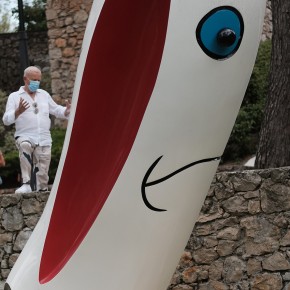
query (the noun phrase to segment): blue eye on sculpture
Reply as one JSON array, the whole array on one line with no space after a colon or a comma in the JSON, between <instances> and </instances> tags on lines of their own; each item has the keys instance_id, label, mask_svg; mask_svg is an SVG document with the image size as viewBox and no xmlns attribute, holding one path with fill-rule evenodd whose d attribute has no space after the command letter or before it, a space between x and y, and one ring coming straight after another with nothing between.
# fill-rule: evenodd
<instances>
[{"instance_id":1,"label":"blue eye on sculpture","mask_svg":"<svg viewBox=\"0 0 290 290\"><path fill-rule=\"evenodd\" d=\"M224 7L219 7L212 10L202 18L198 25L196 32L197 40L200 46L207 55L214 59L221 60L227 59L237 52L241 43L243 35L244 29L244 24L243 19L239 11L232 7L226 6L222 6Z\"/></svg>"}]
</instances>

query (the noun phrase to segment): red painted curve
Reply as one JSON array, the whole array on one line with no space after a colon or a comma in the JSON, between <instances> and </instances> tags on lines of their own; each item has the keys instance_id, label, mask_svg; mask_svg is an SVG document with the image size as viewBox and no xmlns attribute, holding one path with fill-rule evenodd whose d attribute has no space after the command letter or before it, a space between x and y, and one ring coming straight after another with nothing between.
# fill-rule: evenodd
<instances>
[{"instance_id":1,"label":"red painted curve","mask_svg":"<svg viewBox=\"0 0 290 290\"><path fill-rule=\"evenodd\" d=\"M90 46L82 79L74 123L67 153L42 255L39 276L39 280L41 284L48 282L58 274L74 253L84 238L100 212L120 173L131 149L155 84L163 52L167 28L170 5L170 0L125 0L121 1L107 0L104 4L96 26Z\"/></svg>"}]
</instances>

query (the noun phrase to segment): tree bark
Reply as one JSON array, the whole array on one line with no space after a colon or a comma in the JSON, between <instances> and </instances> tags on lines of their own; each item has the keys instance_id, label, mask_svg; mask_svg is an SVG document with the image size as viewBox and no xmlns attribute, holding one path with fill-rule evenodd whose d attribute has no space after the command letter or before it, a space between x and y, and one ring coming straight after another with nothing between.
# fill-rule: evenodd
<instances>
[{"instance_id":1,"label":"tree bark","mask_svg":"<svg viewBox=\"0 0 290 290\"><path fill-rule=\"evenodd\" d=\"M290 0L272 0L273 37L272 40L272 50L269 83L269 89L264 112L264 119L261 127L260 136L255 165L256 168L268 168L290 166Z\"/></svg>"}]
</instances>

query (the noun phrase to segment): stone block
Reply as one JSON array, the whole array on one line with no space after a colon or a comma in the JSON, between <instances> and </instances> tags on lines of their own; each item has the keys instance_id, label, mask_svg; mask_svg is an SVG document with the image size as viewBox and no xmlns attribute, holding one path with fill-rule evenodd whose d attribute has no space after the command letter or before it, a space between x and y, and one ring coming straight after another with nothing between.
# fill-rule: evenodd
<instances>
[{"instance_id":1,"label":"stone block","mask_svg":"<svg viewBox=\"0 0 290 290\"><path fill-rule=\"evenodd\" d=\"M260 274L256 275L252 280L251 278L251 290L282 290L283 285L281 275L279 274L263 273L265 274Z\"/></svg>"},{"instance_id":2,"label":"stone block","mask_svg":"<svg viewBox=\"0 0 290 290\"><path fill-rule=\"evenodd\" d=\"M277 252L272 255L268 257L262 261L262 266L264 270L266 270L274 272L281 271L285 271L290 269L290 264L283 254L279 252Z\"/></svg>"}]
</instances>

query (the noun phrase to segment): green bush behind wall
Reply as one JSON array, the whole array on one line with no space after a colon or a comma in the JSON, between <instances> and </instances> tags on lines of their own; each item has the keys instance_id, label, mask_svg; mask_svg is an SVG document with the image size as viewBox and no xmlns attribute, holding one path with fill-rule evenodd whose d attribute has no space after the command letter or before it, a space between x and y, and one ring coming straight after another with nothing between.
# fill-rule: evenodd
<instances>
[{"instance_id":1,"label":"green bush behind wall","mask_svg":"<svg viewBox=\"0 0 290 290\"><path fill-rule=\"evenodd\" d=\"M241 159L248 155L255 154L257 148L260 129L263 116L265 102L268 86L268 80L270 64L271 50L271 41L261 42L255 64L247 90L241 107L223 156L223 161L236 160Z\"/></svg>"}]
</instances>

